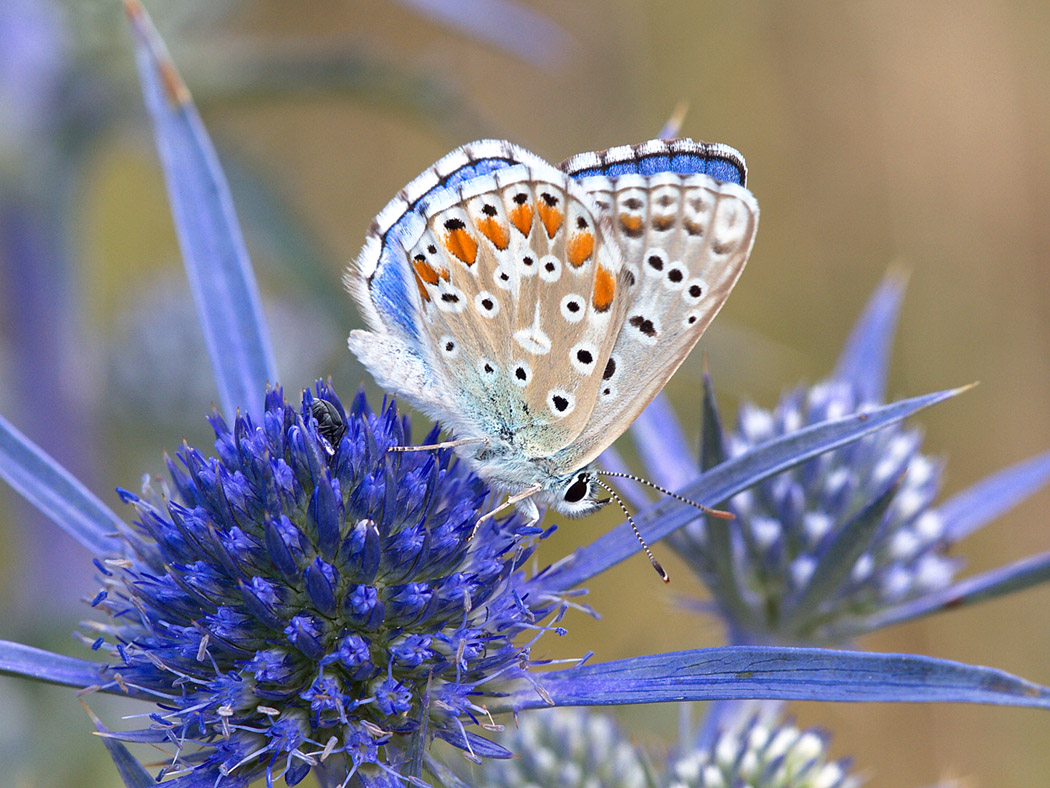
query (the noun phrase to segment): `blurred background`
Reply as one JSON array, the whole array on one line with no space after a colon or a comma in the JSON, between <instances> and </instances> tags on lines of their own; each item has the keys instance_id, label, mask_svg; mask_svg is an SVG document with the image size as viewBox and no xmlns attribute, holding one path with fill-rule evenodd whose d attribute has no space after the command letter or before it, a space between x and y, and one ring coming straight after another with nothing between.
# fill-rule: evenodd
<instances>
[{"instance_id":1,"label":"blurred background","mask_svg":"<svg viewBox=\"0 0 1050 788\"><path fill-rule=\"evenodd\" d=\"M744 153L763 216L752 259L734 295L702 342L729 421L742 398L770 407L784 388L826 376L853 321L890 264L911 271L889 387L895 399L980 380L981 386L921 417L926 452L948 460L945 493L957 492L995 470L1050 447L1050 9L1018 0L684 3L674 1L328 0L291 4L265 0L147 2L220 150L262 287L285 387L293 392L324 375L348 398L367 377L345 348L345 335L360 322L339 281L374 215L398 189L445 152L474 138L509 138L555 163L572 154L651 138L681 100L690 104L682 135L729 143ZM116 486L138 489L143 473L164 473L164 456L187 441L211 445L204 415L216 395L181 264L119 2L0 0L0 411L117 508ZM953 776L968 786L1018 787L1050 783L1050 715L1034 711L964 706L798 704L798 719L833 732L833 756L851 756L873 786L922 786ZM0 636L80 656L86 651L69 636L95 589L89 555L7 489L0 486ZM541 641L542 656L611 658L723 643L718 623L677 608L673 595L703 596L700 585L662 549L674 582L667 590L640 557L592 582L589 600L604 618L569 615L567 637ZM120 784L72 692L0 678L0 784L21 787ZM913 652L998 667L1050 685L1050 588L879 633L859 645L872 650ZM984 570L1050 547L1046 491L961 545L971 571ZM621 717L641 742L672 741L677 717L673 707L628 709ZM551 561L619 522L611 512L567 524L543 546ZM666 389L694 435L702 354L694 353ZM89 698L102 716L139 712L142 708Z\"/></svg>"}]
</instances>

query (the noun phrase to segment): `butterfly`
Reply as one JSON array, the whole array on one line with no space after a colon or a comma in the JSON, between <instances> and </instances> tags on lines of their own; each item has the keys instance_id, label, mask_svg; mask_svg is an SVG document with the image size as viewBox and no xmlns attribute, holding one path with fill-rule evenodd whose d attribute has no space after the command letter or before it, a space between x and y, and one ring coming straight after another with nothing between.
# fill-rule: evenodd
<instances>
[{"instance_id":1,"label":"butterfly","mask_svg":"<svg viewBox=\"0 0 1050 788\"><path fill-rule=\"evenodd\" d=\"M375 218L362 249L344 279L370 329L350 332L349 347L378 382L451 430L457 439L447 442L491 486L510 495L500 509L513 504L535 523L541 504L573 518L591 513L608 501L603 492L612 490L597 478L596 457L627 429L678 368L725 302L744 267L753 244L759 210L746 185L746 164L738 151L724 145L675 138L579 154L555 166L507 141L485 140L466 144L445 156L401 190Z\"/></svg>"}]
</instances>

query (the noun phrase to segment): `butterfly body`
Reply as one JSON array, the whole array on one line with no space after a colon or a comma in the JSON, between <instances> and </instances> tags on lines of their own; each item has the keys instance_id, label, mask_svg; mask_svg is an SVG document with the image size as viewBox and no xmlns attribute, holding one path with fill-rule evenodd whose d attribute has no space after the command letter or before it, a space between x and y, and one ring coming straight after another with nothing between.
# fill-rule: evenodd
<instances>
[{"instance_id":1,"label":"butterfly body","mask_svg":"<svg viewBox=\"0 0 1050 788\"><path fill-rule=\"evenodd\" d=\"M364 248L345 278L371 330L351 332L349 346L379 382L454 431L459 454L491 485L506 492L534 520L541 504L573 517L592 512L604 502L593 476L595 458L629 425L675 371L724 302L747 260L757 223L758 206L743 185L746 170L741 156L728 147L675 139L574 156L557 168L508 142L482 141L456 149L404 188L375 219Z\"/></svg>"}]
</instances>

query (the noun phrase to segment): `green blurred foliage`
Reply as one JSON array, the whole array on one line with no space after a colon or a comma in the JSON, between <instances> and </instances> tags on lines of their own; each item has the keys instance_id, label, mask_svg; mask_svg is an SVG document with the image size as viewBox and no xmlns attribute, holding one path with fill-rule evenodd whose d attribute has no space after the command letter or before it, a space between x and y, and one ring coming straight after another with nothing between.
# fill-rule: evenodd
<instances>
[{"instance_id":1,"label":"green blurred foliage","mask_svg":"<svg viewBox=\"0 0 1050 788\"><path fill-rule=\"evenodd\" d=\"M827 374L851 323L891 262L911 270L891 381L891 396L914 395L979 379L979 388L923 417L927 453L948 457L947 494L1050 445L1050 144L1050 7L1013 0L690 3L638 0L526 3L568 33L575 45L548 68L529 63L399 4L377 0L296 4L259 0L215 10L156 18L222 152L271 315L286 341L278 360L292 390L328 374L347 397L367 376L345 350L345 334L360 322L339 281L373 216L401 186L445 152L477 136L507 137L554 162L577 152L648 139L681 99L690 103L682 135L732 144L745 154L763 216L751 264L719 319L702 342L728 418L741 397L770 406L783 388ZM115 486L137 489L142 473L164 471L162 451L210 440L203 416L214 395L190 311L168 211L117 3L90 3L91 38L75 49L70 68L91 71L108 98L106 122L81 127L92 143L78 160L80 178L68 220L82 330L77 337L82 399L99 447L92 457L94 489L116 508ZM833 756L851 755L875 785L924 785L947 776L998 788L1050 782L1050 717L1012 708L804 705L796 708L802 725L820 724L835 732ZM703 595L685 568L656 546L673 577L671 596L640 557L594 581L589 601L604 618L568 617L569 636L541 641L536 657L572 657L593 649L603 659L722 643L718 624L675 607L673 594ZM72 693L0 680L2 784L18 787L119 784ZM1035 592L879 634L860 644L875 650L915 652L995 666L1050 685L1048 591ZM61 568L21 561L27 541L11 492L0 489L0 634L80 655L68 634L83 610L77 599L57 607L43 630L22 587ZM1045 492L964 544L969 567L980 571L1049 547ZM565 525L543 548L551 561L620 520L612 511ZM670 706L626 711L625 722L650 745L673 739L677 716ZM701 353L695 353L666 389L680 413L695 429ZM12 417L40 418L21 405L28 393L0 387L0 402ZM0 315L0 370L7 358L4 316ZM89 556L83 557L84 595L91 597ZM119 717L113 705L88 699L94 709ZM154 333L173 341L153 347Z\"/></svg>"}]
</instances>

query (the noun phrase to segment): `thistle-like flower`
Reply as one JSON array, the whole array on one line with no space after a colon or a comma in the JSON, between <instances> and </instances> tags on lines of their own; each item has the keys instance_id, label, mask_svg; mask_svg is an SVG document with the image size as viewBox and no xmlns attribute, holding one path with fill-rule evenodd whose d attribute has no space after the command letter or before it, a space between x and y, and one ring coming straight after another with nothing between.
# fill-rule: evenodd
<instances>
[{"instance_id":1,"label":"thistle-like flower","mask_svg":"<svg viewBox=\"0 0 1050 788\"><path fill-rule=\"evenodd\" d=\"M545 614L517 594L518 565L528 555L518 517L505 520L470 538L489 491L445 452L387 453L387 447L403 445L408 426L391 405L376 416L359 395L348 413L328 386L319 383L296 410L275 390L269 391L261 425L241 415L231 430L219 415L212 416L217 457L209 458L186 446L169 465L175 492L149 485L143 495L122 494L137 510L137 532L128 536L126 557L101 563L104 587L93 604L110 615L109 623L88 623L94 646L111 653L110 678L131 693L158 701L149 729L130 738L167 744L172 760L163 773L177 785L243 785L260 775L295 785L315 766L338 784L364 765L397 772L434 735L470 752L485 740L465 731L461 720L486 720L483 683L497 677L514 678L528 662L528 648L513 639Z\"/></svg>"},{"instance_id":2,"label":"thistle-like flower","mask_svg":"<svg viewBox=\"0 0 1050 788\"><path fill-rule=\"evenodd\" d=\"M710 545L711 521L696 521L669 540L712 587L725 590L724 568L731 571L735 586L732 601L723 600L738 637L750 641L831 643L841 639L835 629L847 619L858 618L948 586L961 562L946 555L948 544L942 518L932 505L939 491L941 463L920 453L921 433L913 428L895 425L837 451L827 453L734 497L727 508L734 514L731 568L715 563ZM825 420L853 414L874 407L849 380L833 379L788 393L771 412L747 403L741 407L736 431L725 437L726 456L737 456L753 446ZM821 595L814 597L814 580L820 583ZM823 574L835 569L837 576L830 581Z\"/></svg>"},{"instance_id":3,"label":"thistle-like flower","mask_svg":"<svg viewBox=\"0 0 1050 788\"><path fill-rule=\"evenodd\" d=\"M1050 454L1021 463L955 499L936 506L942 463L921 453L921 431L898 423L835 451L824 453L735 496L724 505L736 518L730 522L699 518L667 539L711 589L715 607L736 643L837 645L879 626L1022 586L1013 575L1024 575L1024 567L1008 567L982 589L953 586L962 561L949 555L950 546L1041 486L1050 476ZM740 408L736 430L725 435L709 380L705 389L700 469L706 470L777 438L794 435L817 423L870 412L883 402L889 348L904 283L900 276L890 276L873 298L851 336L833 374L822 383L789 391L771 412L747 403ZM689 481L688 453L670 410L658 400L634 427L636 442L649 465L650 475L673 488ZM659 434L659 451L650 448Z\"/></svg>"},{"instance_id":4,"label":"thistle-like flower","mask_svg":"<svg viewBox=\"0 0 1050 788\"><path fill-rule=\"evenodd\" d=\"M456 768L465 785L489 788L525 788L531 786L642 788L657 786L664 788L858 788L862 780L850 774L848 761L834 761L827 757L828 735L815 729L802 730L781 719L778 707L751 707L748 712L717 732L709 744L696 746L665 759L663 755L653 758L634 743L609 714L582 709L558 709L522 714L516 728L500 736L500 743L522 756L513 760L488 760L472 769Z\"/></svg>"},{"instance_id":5,"label":"thistle-like flower","mask_svg":"<svg viewBox=\"0 0 1050 788\"><path fill-rule=\"evenodd\" d=\"M670 765L665 788L858 788L863 781L849 773L849 762L829 760L827 754L828 735L813 729L802 730L789 723L758 714L743 725L733 726L719 733L710 746L692 751L677 758Z\"/></svg>"},{"instance_id":6,"label":"thistle-like flower","mask_svg":"<svg viewBox=\"0 0 1050 788\"><path fill-rule=\"evenodd\" d=\"M471 769L461 764L455 768L467 784L495 788L524 788L528 786L557 786L561 788L646 788L653 784L644 755L628 738L611 716L574 707L525 712L517 718L516 724L499 737L499 743L520 756L509 760L487 760Z\"/></svg>"}]
</instances>

